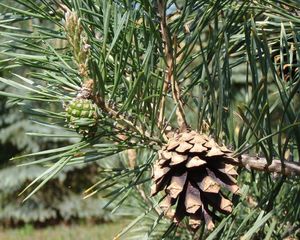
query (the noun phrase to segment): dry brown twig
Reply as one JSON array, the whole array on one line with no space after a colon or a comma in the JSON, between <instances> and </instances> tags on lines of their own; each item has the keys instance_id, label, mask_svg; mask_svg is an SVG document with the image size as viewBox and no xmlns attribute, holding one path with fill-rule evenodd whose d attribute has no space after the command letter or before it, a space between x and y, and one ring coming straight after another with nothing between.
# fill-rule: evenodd
<instances>
[{"instance_id":1,"label":"dry brown twig","mask_svg":"<svg viewBox=\"0 0 300 240\"><path fill-rule=\"evenodd\" d=\"M172 38L167 24L166 9L166 2L162 0L157 0L158 7L158 11L160 18L160 26L162 38L164 42L164 52L166 60L166 73L163 86L163 93L161 101L160 108L158 123L159 127L162 128L164 123L164 111L167 93L169 89L169 85L171 85L172 92L172 96L177 106L176 112L178 125L181 130L184 130L188 128L188 125L186 121L182 102L180 93L180 89L177 80L176 82L175 70L176 58L174 55L174 46L176 46L176 35Z\"/></svg>"}]
</instances>

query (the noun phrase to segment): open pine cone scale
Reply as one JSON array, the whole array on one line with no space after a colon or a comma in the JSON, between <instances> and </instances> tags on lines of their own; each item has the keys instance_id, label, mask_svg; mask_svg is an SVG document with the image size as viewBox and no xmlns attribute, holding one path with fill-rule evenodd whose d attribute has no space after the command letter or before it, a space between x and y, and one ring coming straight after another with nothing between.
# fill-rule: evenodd
<instances>
[{"instance_id":1,"label":"open pine cone scale","mask_svg":"<svg viewBox=\"0 0 300 240\"><path fill-rule=\"evenodd\" d=\"M162 190L165 194L164 200L160 203L160 207L167 216L172 218L174 222L180 222L185 216L189 216L189 224L193 229L197 229L204 220L208 229L214 228L214 220L218 218L215 212L228 213L232 212L232 202L226 198L224 193L220 190L225 189L229 192L236 194L239 190L236 180L237 173L234 166L229 163L237 160L231 156L232 152L223 146L221 147L212 139L205 135L202 135L194 131L177 134L158 152L159 157L154 165L153 172L153 183L151 190L152 197Z\"/></svg>"}]
</instances>

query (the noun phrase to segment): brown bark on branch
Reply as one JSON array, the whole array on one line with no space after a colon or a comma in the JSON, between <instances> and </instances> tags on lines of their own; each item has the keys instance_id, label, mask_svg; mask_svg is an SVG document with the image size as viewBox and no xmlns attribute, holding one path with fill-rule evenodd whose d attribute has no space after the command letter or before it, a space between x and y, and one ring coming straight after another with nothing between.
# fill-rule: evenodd
<instances>
[{"instance_id":1,"label":"brown bark on branch","mask_svg":"<svg viewBox=\"0 0 300 240\"><path fill-rule=\"evenodd\" d=\"M280 161L282 160L273 160L271 164L268 164L266 158L256 157L252 157L248 155L243 155L239 157L238 158L238 162L232 162L233 165L241 166L242 167L246 167L247 169L251 169L255 170L268 172L277 173L287 176L291 176L300 175L300 165L299 163L291 162L286 160Z\"/></svg>"}]
</instances>

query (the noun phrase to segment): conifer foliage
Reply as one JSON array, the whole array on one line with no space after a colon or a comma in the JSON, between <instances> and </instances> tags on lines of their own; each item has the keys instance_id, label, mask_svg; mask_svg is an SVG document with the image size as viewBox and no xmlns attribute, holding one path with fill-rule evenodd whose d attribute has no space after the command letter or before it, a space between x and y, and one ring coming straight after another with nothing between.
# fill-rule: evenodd
<instances>
[{"instance_id":1,"label":"conifer foliage","mask_svg":"<svg viewBox=\"0 0 300 240\"><path fill-rule=\"evenodd\" d=\"M5 38L1 50L7 64L4 69L11 71L11 76L0 78L1 82L18 90L14 92L1 91L0 95L9 97L44 126L60 128L62 133L54 136L67 139L76 136L78 140L62 147L26 154L15 159L44 165L48 168L28 185L23 192L28 200L35 196L44 185L67 167L97 161L100 180L85 191L85 199L97 194L109 199L105 207L112 207L112 213L137 217L114 238L175 239L279 239L299 237L300 216L299 199L300 113L298 92L300 84L297 67L299 63L299 3L295 0L282 2L273 0L253 1L214 0L204 1L172 1L70 0L38 1L16 0L14 5L0 4L5 10L0 19L1 33ZM20 66L29 68L27 74L17 74ZM15 27L14 23L22 23L26 27Z\"/></svg>"}]
</instances>

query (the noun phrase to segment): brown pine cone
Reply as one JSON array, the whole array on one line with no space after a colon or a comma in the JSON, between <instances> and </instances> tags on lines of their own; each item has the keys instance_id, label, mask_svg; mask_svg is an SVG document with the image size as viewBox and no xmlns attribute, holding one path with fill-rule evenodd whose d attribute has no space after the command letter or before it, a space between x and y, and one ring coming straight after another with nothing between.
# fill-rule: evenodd
<instances>
[{"instance_id":1,"label":"brown pine cone","mask_svg":"<svg viewBox=\"0 0 300 240\"><path fill-rule=\"evenodd\" d=\"M177 134L159 151L159 158L154 165L153 178L154 183L151 189L151 196L155 195L159 192L164 190L165 194L165 198L160 204L161 209L163 210L164 214L172 218L174 222L179 223L185 216L189 216L189 224L195 231L200 225L202 220L204 220L208 229L214 228L214 221L217 217L215 211L227 214L232 211L232 202L225 197L220 188L226 189L235 194L239 189L236 183L236 179L237 173L234 168L229 162L238 161L230 156L232 152L225 147L220 147L216 142L205 135L200 134L194 131Z\"/></svg>"}]
</instances>

